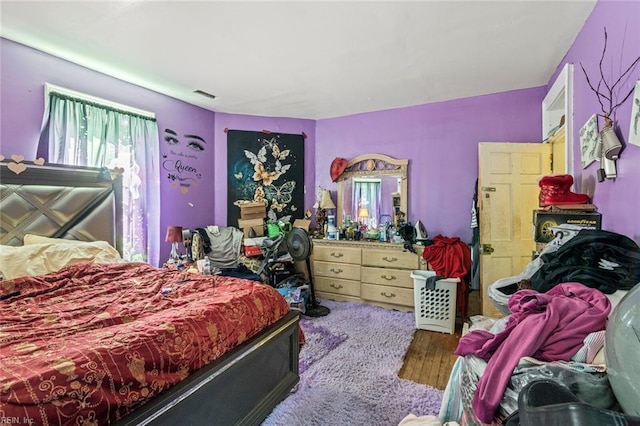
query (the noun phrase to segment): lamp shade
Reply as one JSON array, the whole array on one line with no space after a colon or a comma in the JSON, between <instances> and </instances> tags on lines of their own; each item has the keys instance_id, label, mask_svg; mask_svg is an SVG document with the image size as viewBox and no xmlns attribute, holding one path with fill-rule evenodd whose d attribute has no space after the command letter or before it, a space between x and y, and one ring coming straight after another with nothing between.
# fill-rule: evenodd
<instances>
[{"instance_id":1,"label":"lamp shade","mask_svg":"<svg viewBox=\"0 0 640 426\"><path fill-rule=\"evenodd\" d=\"M167 228L165 241L168 242L175 243L184 241L183 240L182 231L182 227L178 226L168 226Z\"/></svg>"},{"instance_id":2,"label":"lamp shade","mask_svg":"<svg viewBox=\"0 0 640 426\"><path fill-rule=\"evenodd\" d=\"M365 207L360 207L358 210L358 218L368 218L369 216L368 209Z\"/></svg>"},{"instance_id":3,"label":"lamp shade","mask_svg":"<svg viewBox=\"0 0 640 426\"><path fill-rule=\"evenodd\" d=\"M329 190L325 189L323 191L322 189L322 194L319 207L322 209L335 209L336 207L334 203L331 198L331 194Z\"/></svg>"}]
</instances>

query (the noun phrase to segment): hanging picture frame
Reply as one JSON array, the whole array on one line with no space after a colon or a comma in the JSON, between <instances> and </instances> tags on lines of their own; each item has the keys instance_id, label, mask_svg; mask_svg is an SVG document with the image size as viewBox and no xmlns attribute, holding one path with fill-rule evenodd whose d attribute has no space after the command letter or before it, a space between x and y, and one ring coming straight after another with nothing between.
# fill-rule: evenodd
<instances>
[{"instance_id":1,"label":"hanging picture frame","mask_svg":"<svg viewBox=\"0 0 640 426\"><path fill-rule=\"evenodd\" d=\"M237 226L242 213L238 203L247 202L264 203L267 211L279 218L290 216L291 221L304 217L304 137L300 134L290 134L254 131L227 130L227 226Z\"/></svg>"},{"instance_id":2,"label":"hanging picture frame","mask_svg":"<svg viewBox=\"0 0 640 426\"><path fill-rule=\"evenodd\" d=\"M581 152L581 164L583 169L587 168L592 163L596 160L596 150L599 136L597 115L593 114L580 130L579 133Z\"/></svg>"},{"instance_id":3,"label":"hanging picture frame","mask_svg":"<svg viewBox=\"0 0 640 426\"><path fill-rule=\"evenodd\" d=\"M629 135L629 143L640 147L640 79L635 84L634 95L633 93L632 102L631 115Z\"/></svg>"}]
</instances>

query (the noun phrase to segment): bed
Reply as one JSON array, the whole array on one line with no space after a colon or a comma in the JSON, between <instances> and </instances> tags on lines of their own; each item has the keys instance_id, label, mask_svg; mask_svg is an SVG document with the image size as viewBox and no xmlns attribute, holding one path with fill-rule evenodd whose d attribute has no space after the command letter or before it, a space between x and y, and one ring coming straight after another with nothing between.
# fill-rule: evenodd
<instances>
[{"instance_id":1,"label":"bed","mask_svg":"<svg viewBox=\"0 0 640 426\"><path fill-rule=\"evenodd\" d=\"M0 163L0 238L3 254L24 251L33 258L25 265L34 276L18 276L5 261L0 267L11 271L0 284L0 379L0 420L34 424L259 424L298 383L298 358L300 339L298 317L274 288L252 281L229 277L207 276L153 267L142 263L124 262L116 256L120 243L119 180L105 170L27 164L19 169ZM84 251L88 246L104 255L104 244L112 249L101 262L87 262ZM43 269L61 261L68 265L42 275ZM29 241L35 235L46 235L52 239Z\"/></svg>"}]
</instances>

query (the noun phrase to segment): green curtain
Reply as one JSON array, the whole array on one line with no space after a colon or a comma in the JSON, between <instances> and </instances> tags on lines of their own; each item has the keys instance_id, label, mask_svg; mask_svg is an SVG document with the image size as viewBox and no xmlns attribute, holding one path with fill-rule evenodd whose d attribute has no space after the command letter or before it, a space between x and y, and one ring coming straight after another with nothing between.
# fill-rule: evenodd
<instances>
[{"instance_id":1,"label":"green curtain","mask_svg":"<svg viewBox=\"0 0 640 426\"><path fill-rule=\"evenodd\" d=\"M155 119L112 108L83 100L52 92L46 109L40 141L39 153L43 152L46 145L48 162L63 164L96 167L120 168L124 169L123 180L123 230L123 258L133 261L146 261L157 266L159 259L160 238L159 213L160 206L159 199L160 178L158 164L158 151L159 141L157 124Z\"/></svg>"}]
</instances>

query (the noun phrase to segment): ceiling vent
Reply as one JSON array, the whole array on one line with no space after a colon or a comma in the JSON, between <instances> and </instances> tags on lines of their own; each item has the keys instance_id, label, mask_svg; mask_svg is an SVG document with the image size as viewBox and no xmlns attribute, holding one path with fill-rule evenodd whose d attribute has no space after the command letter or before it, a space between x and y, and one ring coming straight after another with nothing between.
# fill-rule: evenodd
<instances>
[{"instance_id":1,"label":"ceiling vent","mask_svg":"<svg viewBox=\"0 0 640 426\"><path fill-rule=\"evenodd\" d=\"M216 97L215 95L205 92L201 90L195 90L194 93L199 94L203 96L207 97L211 99L215 99Z\"/></svg>"}]
</instances>

